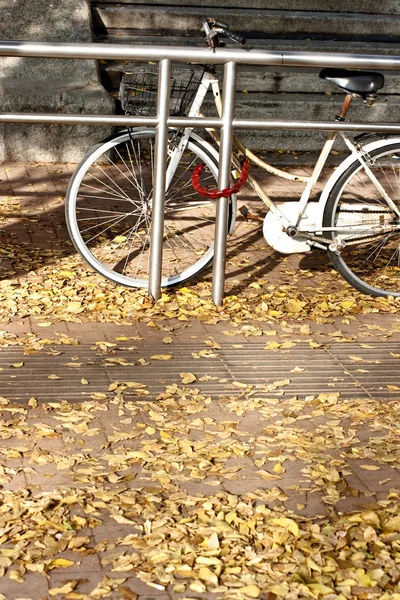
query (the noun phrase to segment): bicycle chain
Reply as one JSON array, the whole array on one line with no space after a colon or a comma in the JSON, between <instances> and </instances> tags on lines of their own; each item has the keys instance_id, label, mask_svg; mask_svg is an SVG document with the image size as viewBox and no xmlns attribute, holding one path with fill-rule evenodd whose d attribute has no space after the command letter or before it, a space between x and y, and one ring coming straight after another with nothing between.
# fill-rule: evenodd
<instances>
[{"instance_id":1,"label":"bicycle chain","mask_svg":"<svg viewBox=\"0 0 400 600\"><path fill-rule=\"evenodd\" d=\"M355 210L347 209L342 209L338 212L350 213L352 214L356 213L369 214L377 214L375 213L382 214L389 214L391 211L388 210L382 211L382 209L378 209L368 210L366 211L362 209Z\"/></svg>"},{"instance_id":2,"label":"bicycle chain","mask_svg":"<svg viewBox=\"0 0 400 600\"><path fill-rule=\"evenodd\" d=\"M377 208L372 210L364 211L362 209L356 210L347 209L340 210L340 213L357 214L357 213L366 215L367 214L386 214L386 215L390 213L390 211L382 211L382 209ZM374 239L382 235L381 233L377 233L374 235L368 235L360 237L360 236L351 238L351 241L357 242L358 241L369 241Z\"/></svg>"}]
</instances>

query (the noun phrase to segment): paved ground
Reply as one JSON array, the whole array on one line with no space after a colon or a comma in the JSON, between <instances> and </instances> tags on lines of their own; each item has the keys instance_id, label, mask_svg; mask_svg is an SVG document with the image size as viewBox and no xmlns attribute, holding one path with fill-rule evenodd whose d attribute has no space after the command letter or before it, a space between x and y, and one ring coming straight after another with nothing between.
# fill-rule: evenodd
<instances>
[{"instance_id":1,"label":"paved ground","mask_svg":"<svg viewBox=\"0 0 400 600\"><path fill-rule=\"evenodd\" d=\"M220 319L173 312L171 318L152 318L152 306L136 322L93 322L82 317L60 320L41 304L36 311L22 313L18 292L29 282L52 289L52 273L57 274L56 250L74 256L63 220L63 198L70 174L69 165L7 165L1 167L1 233L3 241L2 282L4 308L0 336L0 402L4 410L0 426L2 508L0 512L0 598L10 600L21 598L134 598L146 599L286 597L281 588L263 587L263 574L243 570L243 577L225 570L216 584L217 562L203 560L202 576L192 560L182 558L189 550L165 548L184 526L193 506L206 524L213 506L226 513L242 502L252 514L254 501L307 527L321 516L337 518L358 510L380 511L400 495L400 452L398 445L400 319L395 308L377 303L370 311L324 311L323 317L293 318L286 314L261 321L252 317L236 319L222 312ZM230 241L227 289L230 296L257 298L259 282L264 279L272 292L285 297L301 284L306 296L327 299L323 281L330 269L325 256L283 258L265 247L258 223L239 222L237 235ZM281 198L295 194L294 185L269 177L269 184ZM341 298L353 298L355 293L338 278L333 279L328 292L345 290ZM364 589L343 597L368 598ZM241 199L258 211L249 192ZM35 306L36 296L27 294L26 303ZM206 539L201 529L192 545Z\"/></svg>"}]
</instances>

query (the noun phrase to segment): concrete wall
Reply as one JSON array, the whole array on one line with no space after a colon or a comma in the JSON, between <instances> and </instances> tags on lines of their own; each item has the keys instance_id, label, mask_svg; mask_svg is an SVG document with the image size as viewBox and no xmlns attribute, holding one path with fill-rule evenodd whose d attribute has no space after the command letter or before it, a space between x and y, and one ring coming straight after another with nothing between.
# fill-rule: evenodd
<instances>
[{"instance_id":1,"label":"concrete wall","mask_svg":"<svg viewBox=\"0 0 400 600\"><path fill-rule=\"evenodd\" d=\"M131 0L91 0L95 39L101 42L114 42L132 44L156 44L203 45L200 30L202 19L207 16L213 16L229 24L232 29L245 34L248 39L247 46L266 49L303 50L360 53L400 54L400 2L396 0L385 0L379 3L373 0L254 0L247 5L241 0L225 0L177 0L149 0L144 4ZM238 114L243 117L333 119L343 98L340 90L318 78L318 70L264 68L256 69L241 67L238 81ZM361 102L354 103L350 116L351 120L376 120L398 122L400 111L400 73L387 73L385 87L373 109L367 110ZM283 132L261 133L251 132L243 135L253 148L280 150L315 150L320 147L323 134L315 133ZM102 81L112 94L117 88L121 63L107 62L101 64ZM211 114L212 106L207 110Z\"/></svg>"},{"instance_id":2,"label":"concrete wall","mask_svg":"<svg viewBox=\"0 0 400 600\"><path fill-rule=\"evenodd\" d=\"M100 82L96 61L0 57L0 111L80 113L114 113L114 103ZM91 42L93 37L89 5L83 0L0 0L0 35L1 39L41 41ZM78 161L89 146L109 132L91 127L8 125L0 125L0 160L45 160L52 161L65 160Z\"/></svg>"}]
</instances>

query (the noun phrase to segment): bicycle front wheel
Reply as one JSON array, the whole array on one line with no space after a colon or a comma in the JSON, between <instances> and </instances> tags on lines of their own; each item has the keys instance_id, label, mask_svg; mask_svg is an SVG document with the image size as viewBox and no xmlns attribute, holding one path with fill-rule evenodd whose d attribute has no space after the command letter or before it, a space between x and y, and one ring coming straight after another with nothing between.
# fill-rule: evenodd
<instances>
[{"instance_id":1,"label":"bicycle front wheel","mask_svg":"<svg viewBox=\"0 0 400 600\"><path fill-rule=\"evenodd\" d=\"M332 227L332 232L326 232L327 237L338 238L344 242L344 248L338 253L329 249L329 255L336 270L355 288L364 293L374 296L400 296L400 220L398 214L394 211L385 198L385 191L393 201L396 207L400 207L400 141L383 140L381 144L369 152L365 159L368 166L381 187L377 186L357 159L352 162L333 187L326 205L323 218L323 227Z\"/></svg>"},{"instance_id":2,"label":"bicycle front wheel","mask_svg":"<svg viewBox=\"0 0 400 600\"><path fill-rule=\"evenodd\" d=\"M77 250L94 269L112 281L130 287L148 287L148 277L154 170L155 130L143 129L121 133L91 149L78 166L69 185L66 201L66 219L71 238ZM194 166L203 161L208 169L205 178L209 185L216 186L218 174L218 165L213 157L195 140L190 138L166 193L163 248L162 286L167 287L183 282L198 273L212 261L216 203L202 198L192 188L191 177Z\"/></svg>"}]
</instances>

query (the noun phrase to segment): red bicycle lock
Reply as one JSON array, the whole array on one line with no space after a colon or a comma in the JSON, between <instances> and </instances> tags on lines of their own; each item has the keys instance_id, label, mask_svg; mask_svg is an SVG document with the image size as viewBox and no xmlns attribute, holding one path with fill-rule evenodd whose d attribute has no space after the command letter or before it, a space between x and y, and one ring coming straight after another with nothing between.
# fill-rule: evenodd
<instances>
[{"instance_id":1,"label":"red bicycle lock","mask_svg":"<svg viewBox=\"0 0 400 600\"><path fill-rule=\"evenodd\" d=\"M210 190L201 186L200 179L205 166L204 163L197 165L193 171L192 176L192 184L194 189L203 197L215 199L230 196L237 193L243 186L248 178L249 170L249 162L246 157L241 164L241 172L239 180L232 187L226 188L220 191L218 190Z\"/></svg>"}]
</instances>

